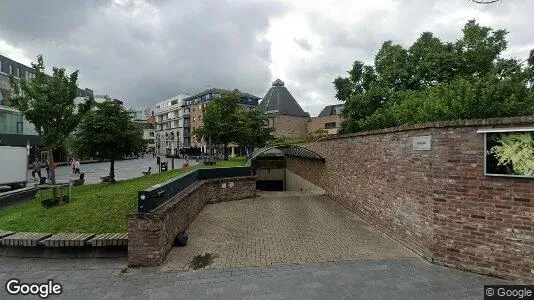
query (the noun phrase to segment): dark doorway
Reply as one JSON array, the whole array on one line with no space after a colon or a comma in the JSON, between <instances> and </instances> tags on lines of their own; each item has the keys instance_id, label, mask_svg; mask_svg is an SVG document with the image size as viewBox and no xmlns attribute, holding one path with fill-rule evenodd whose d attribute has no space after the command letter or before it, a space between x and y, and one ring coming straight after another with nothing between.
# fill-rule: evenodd
<instances>
[{"instance_id":1,"label":"dark doorway","mask_svg":"<svg viewBox=\"0 0 534 300\"><path fill-rule=\"evenodd\" d=\"M283 191L284 189L284 181L282 180L259 180L261 181L256 181L256 189L263 191Z\"/></svg>"}]
</instances>

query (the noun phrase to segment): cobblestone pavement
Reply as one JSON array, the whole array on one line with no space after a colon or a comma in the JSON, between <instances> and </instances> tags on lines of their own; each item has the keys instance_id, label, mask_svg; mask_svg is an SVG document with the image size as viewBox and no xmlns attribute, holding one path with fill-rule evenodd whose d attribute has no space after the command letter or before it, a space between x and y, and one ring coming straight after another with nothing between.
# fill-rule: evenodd
<instances>
[{"instance_id":1,"label":"cobblestone pavement","mask_svg":"<svg viewBox=\"0 0 534 300\"><path fill-rule=\"evenodd\" d=\"M219 268L297 264L344 260L367 259L383 259L417 257L414 253L367 225L357 216L325 196L285 192L264 192L258 198L207 205L193 222L188 230L189 239L188 246L171 250L164 267L169 270L189 270L194 257L206 253L211 254L214 258L207 268Z\"/></svg>"},{"instance_id":2,"label":"cobblestone pavement","mask_svg":"<svg viewBox=\"0 0 534 300\"><path fill-rule=\"evenodd\" d=\"M142 176L142 171L147 171L149 167L152 167L152 172L157 172L158 168L156 162L156 158L154 158L150 155L144 155L146 156L143 158L119 161L115 162L115 174L117 180L122 180L134 178ZM100 182L100 177L108 175L110 164L109 162L104 162L100 163L81 164L81 172L85 172L85 183L87 184ZM61 166L56 169L56 177L58 182L67 182L72 179L76 179L80 176L72 174L72 170L67 166ZM181 159L175 159L175 168L180 168L185 161ZM33 170L28 170L28 186L35 183L32 179L31 172ZM163 162L167 161L169 171L171 168L171 159L162 159ZM46 176L46 171L42 168L42 176ZM195 160L189 160L190 165L195 164Z\"/></svg>"},{"instance_id":3,"label":"cobblestone pavement","mask_svg":"<svg viewBox=\"0 0 534 300\"><path fill-rule=\"evenodd\" d=\"M213 269L204 269L192 271L172 271L166 272L159 268L125 269L126 261L105 259L79 259L73 260L14 258L0 257L0 299L15 298L6 294L5 284L9 279L16 278L25 283L41 283L51 279L63 286L63 292L58 296L52 296L48 299L114 299L122 297L132 299L448 299L483 299L483 285L508 283L502 280L430 264L418 258L379 260L364 260L348 262L341 261L337 262L286 266ZM17 298L28 299L29 297L18 296Z\"/></svg>"}]
</instances>

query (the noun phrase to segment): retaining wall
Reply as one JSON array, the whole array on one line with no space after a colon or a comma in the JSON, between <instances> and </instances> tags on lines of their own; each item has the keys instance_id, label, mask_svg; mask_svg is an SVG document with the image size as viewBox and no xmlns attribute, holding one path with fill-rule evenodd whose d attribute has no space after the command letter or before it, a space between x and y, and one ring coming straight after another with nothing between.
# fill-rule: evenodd
<instances>
[{"instance_id":1,"label":"retaining wall","mask_svg":"<svg viewBox=\"0 0 534 300\"><path fill-rule=\"evenodd\" d=\"M356 134L337 136L304 146L327 158L325 164L293 157L287 157L286 165L289 170L324 189L329 196L350 210L358 214L372 224L429 260L440 264L507 278L534 282L534 178L492 177L484 175L484 134L477 133L477 129L497 127L534 127L534 117L518 118L494 119L435 123L400 127ZM413 137L431 135L431 151L413 151Z\"/></svg>"},{"instance_id":2,"label":"retaining wall","mask_svg":"<svg viewBox=\"0 0 534 300\"><path fill-rule=\"evenodd\" d=\"M181 232L185 231L204 207L206 204L235 200L251 198L255 196L256 186L255 176L247 176L221 179L203 180L197 182L155 209L148 213L136 213L128 216L129 237L128 250L128 262L130 266L155 266L161 264L172 247L175 237Z\"/></svg>"}]
</instances>

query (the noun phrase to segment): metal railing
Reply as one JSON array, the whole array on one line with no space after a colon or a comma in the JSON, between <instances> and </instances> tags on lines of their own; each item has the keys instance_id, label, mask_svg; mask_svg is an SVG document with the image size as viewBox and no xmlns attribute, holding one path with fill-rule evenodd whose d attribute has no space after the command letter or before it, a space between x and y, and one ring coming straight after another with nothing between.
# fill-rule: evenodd
<instances>
[{"instance_id":1,"label":"metal railing","mask_svg":"<svg viewBox=\"0 0 534 300\"><path fill-rule=\"evenodd\" d=\"M234 167L230 168L213 168L197 169L181 175L180 176L138 192L138 212L145 213L149 212L171 199L176 195L195 183L201 180L223 178L241 177L253 175L252 169L249 167Z\"/></svg>"}]
</instances>

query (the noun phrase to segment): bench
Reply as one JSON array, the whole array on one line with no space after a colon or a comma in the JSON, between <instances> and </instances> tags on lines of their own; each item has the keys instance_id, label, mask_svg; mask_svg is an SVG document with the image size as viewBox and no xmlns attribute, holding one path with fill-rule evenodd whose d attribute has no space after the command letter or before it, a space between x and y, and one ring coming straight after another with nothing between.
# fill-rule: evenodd
<instances>
[{"instance_id":1,"label":"bench","mask_svg":"<svg viewBox=\"0 0 534 300\"><path fill-rule=\"evenodd\" d=\"M83 247L86 245L86 241L95 236L95 234L87 233L59 233L38 242L42 245L46 247Z\"/></svg>"},{"instance_id":2,"label":"bench","mask_svg":"<svg viewBox=\"0 0 534 300\"><path fill-rule=\"evenodd\" d=\"M0 231L0 238L3 238L10 235L14 234L16 232L8 231Z\"/></svg>"},{"instance_id":3,"label":"bench","mask_svg":"<svg viewBox=\"0 0 534 300\"><path fill-rule=\"evenodd\" d=\"M104 234L99 234L88 240L87 244L93 247L126 247L128 244L128 233L102 233Z\"/></svg>"},{"instance_id":4,"label":"bench","mask_svg":"<svg viewBox=\"0 0 534 300\"><path fill-rule=\"evenodd\" d=\"M39 233L19 232L5 237L0 240L0 244L6 246L28 246L33 247L38 246L38 242L51 236L53 234L43 233Z\"/></svg>"}]
</instances>

